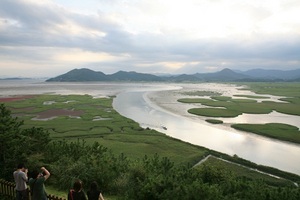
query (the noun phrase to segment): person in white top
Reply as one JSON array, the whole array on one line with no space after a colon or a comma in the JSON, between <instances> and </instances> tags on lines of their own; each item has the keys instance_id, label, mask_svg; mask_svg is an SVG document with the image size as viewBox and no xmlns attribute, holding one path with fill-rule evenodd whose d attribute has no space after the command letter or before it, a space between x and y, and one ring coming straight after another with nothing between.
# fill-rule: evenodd
<instances>
[{"instance_id":1,"label":"person in white top","mask_svg":"<svg viewBox=\"0 0 300 200\"><path fill-rule=\"evenodd\" d=\"M28 169L26 169L24 164L19 164L16 171L13 172L13 176L15 181L16 187L15 186L16 194L16 200L28 200L28 194L27 185L28 179L27 172L28 174Z\"/></svg>"}]
</instances>

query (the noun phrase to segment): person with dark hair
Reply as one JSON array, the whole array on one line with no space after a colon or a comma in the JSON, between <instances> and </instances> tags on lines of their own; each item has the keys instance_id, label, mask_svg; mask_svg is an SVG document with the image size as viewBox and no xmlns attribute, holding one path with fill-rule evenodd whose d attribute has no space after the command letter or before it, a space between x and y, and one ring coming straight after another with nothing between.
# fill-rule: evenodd
<instances>
[{"instance_id":1,"label":"person with dark hair","mask_svg":"<svg viewBox=\"0 0 300 200\"><path fill-rule=\"evenodd\" d=\"M27 172L28 174L28 169L26 169L24 164L20 164L17 166L17 170L13 172L13 176L15 181L16 187L15 186L16 194L16 200L28 200L28 194L27 185L28 179Z\"/></svg>"},{"instance_id":2,"label":"person with dark hair","mask_svg":"<svg viewBox=\"0 0 300 200\"><path fill-rule=\"evenodd\" d=\"M68 194L68 200L87 200L87 198L85 192L84 193L83 188L82 181L78 179L76 180L75 181L73 185L73 189L70 190Z\"/></svg>"},{"instance_id":3,"label":"person with dark hair","mask_svg":"<svg viewBox=\"0 0 300 200\"><path fill-rule=\"evenodd\" d=\"M104 200L104 199L101 192L98 188L98 185L96 181L95 181L91 183L89 191L87 192L88 200Z\"/></svg>"},{"instance_id":4,"label":"person with dark hair","mask_svg":"<svg viewBox=\"0 0 300 200\"><path fill-rule=\"evenodd\" d=\"M50 173L45 167L41 167L41 172L38 170L34 170L32 173L32 178L30 178L29 183L32 197L31 200L47 200L47 195L45 189L44 182L50 177Z\"/></svg>"}]
</instances>

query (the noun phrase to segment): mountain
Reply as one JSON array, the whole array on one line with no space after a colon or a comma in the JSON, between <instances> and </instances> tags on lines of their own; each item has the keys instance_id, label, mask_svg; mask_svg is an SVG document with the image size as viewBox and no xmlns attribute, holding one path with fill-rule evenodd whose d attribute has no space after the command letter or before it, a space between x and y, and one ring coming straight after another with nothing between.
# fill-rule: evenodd
<instances>
[{"instance_id":1,"label":"mountain","mask_svg":"<svg viewBox=\"0 0 300 200\"><path fill-rule=\"evenodd\" d=\"M250 77L246 75L244 75L240 73L235 72L227 68L224 69L218 72L212 73L201 73L203 74L197 73L193 75L201 80L206 81L237 81L245 79Z\"/></svg>"},{"instance_id":2,"label":"mountain","mask_svg":"<svg viewBox=\"0 0 300 200\"><path fill-rule=\"evenodd\" d=\"M131 72L120 71L111 75L108 75L109 79L113 81L162 81L162 78L159 77L154 75L148 74L146 74L134 72L131 71Z\"/></svg>"},{"instance_id":3,"label":"mountain","mask_svg":"<svg viewBox=\"0 0 300 200\"><path fill-rule=\"evenodd\" d=\"M275 70L257 69L251 69L253 70L244 71L246 72L239 71L239 73L255 78L257 78L267 80L288 80L299 79L300 77L300 69L286 71L280 70Z\"/></svg>"},{"instance_id":4,"label":"mountain","mask_svg":"<svg viewBox=\"0 0 300 200\"><path fill-rule=\"evenodd\" d=\"M107 81L110 79L104 73L100 72L96 72L92 70L84 68L82 69L74 69L62 75L58 76L54 78L49 78L51 79L46 80L46 82L75 82L94 81Z\"/></svg>"},{"instance_id":5,"label":"mountain","mask_svg":"<svg viewBox=\"0 0 300 200\"><path fill-rule=\"evenodd\" d=\"M57 77L46 80L46 82L76 82L97 81L163 81L162 78L154 75L134 72L130 72L120 71L116 73L109 75L107 75L101 72L96 72L92 70L84 68L82 69L75 69L68 72L62 75L57 76Z\"/></svg>"},{"instance_id":6,"label":"mountain","mask_svg":"<svg viewBox=\"0 0 300 200\"><path fill-rule=\"evenodd\" d=\"M139 82L143 81L150 82L158 82L162 81L167 82L222 82L247 81L298 81L299 83L300 77L300 69L287 71L275 70L265 70L261 69L249 70L244 72L240 71L234 71L230 69L226 68L218 72L212 73L198 73L189 75L187 74L164 76L159 76L151 74L139 73L131 71L130 72L122 71L117 72L113 74L107 75L101 72L97 72L89 69L84 68L82 69L75 69L70 71L66 73L50 79L46 80L48 82L75 82L98 81L130 81Z\"/></svg>"},{"instance_id":7,"label":"mountain","mask_svg":"<svg viewBox=\"0 0 300 200\"><path fill-rule=\"evenodd\" d=\"M198 81L199 83L200 79L193 75L181 74L183 75L172 76L168 77L164 77L163 80L171 82L196 82Z\"/></svg>"}]
</instances>

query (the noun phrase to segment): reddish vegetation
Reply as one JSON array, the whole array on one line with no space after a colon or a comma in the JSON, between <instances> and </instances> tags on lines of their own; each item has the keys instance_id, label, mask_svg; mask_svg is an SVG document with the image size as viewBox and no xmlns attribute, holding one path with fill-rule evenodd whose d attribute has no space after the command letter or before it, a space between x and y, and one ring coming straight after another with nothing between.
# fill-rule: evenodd
<instances>
[{"instance_id":1,"label":"reddish vegetation","mask_svg":"<svg viewBox=\"0 0 300 200\"><path fill-rule=\"evenodd\" d=\"M35 96L27 95L26 96L22 96L8 97L0 98L0 102L6 102L15 101L27 99L34 97Z\"/></svg>"},{"instance_id":2,"label":"reddish vegetation","mask_svg":"<svg viewBox=\"0 0 300 200\"><path fill-rule=\"evenodd\" d=\"M60 116L68 116L77 117L85 113L82 111L78 111L63 109L51 109L53 110L49 110L38 113L36 119L46 119L55 117ZM32 95L25 95L23 96L6 97L2 98L0 96L0 102L6 102L23 100L35 97ZM13 108L14 110L18 110L29 111L33 109L33 107L30 107L26 108L22 108L16 109L18 108ZM21 115L23 114L19 114L17 115Z\"/></svg>"}]
</instances>

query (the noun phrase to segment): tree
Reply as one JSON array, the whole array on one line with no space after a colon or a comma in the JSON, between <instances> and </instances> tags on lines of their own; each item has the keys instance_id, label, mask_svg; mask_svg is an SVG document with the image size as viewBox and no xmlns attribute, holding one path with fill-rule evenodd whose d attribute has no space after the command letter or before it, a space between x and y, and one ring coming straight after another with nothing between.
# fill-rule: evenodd
<instances>
[{"instance_id":1,"label":"tree","mask_svg":"<svg viewBox=\"0 0 300 200\"><path fill-rule=\"evenodd\" d=\"M41 155L44 151L45 146L50 142L49 134L41 128L37 128L33 127L29 129L22 129L23 122L16 117L12 117L10 110L6 108L4 104L0 104L0 177L10 180L12 179L12 170L16 167L18 163L26 163L26 164L30 161L38 162L37 155ZM31 166L33 165L31 162Z\"/></svg>"}]
</instances>

